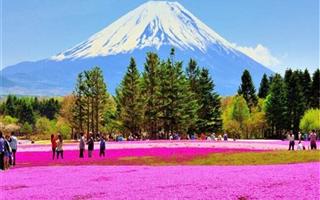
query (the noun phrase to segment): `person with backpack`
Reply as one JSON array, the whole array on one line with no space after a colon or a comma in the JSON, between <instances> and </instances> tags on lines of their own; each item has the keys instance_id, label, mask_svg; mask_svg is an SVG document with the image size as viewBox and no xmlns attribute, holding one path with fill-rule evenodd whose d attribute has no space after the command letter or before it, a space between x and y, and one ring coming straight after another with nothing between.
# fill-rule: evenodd
<instances>
[{"instance_id":1,"label":"person with backpack","mask_svg":"<svg viewBox=\"0 0 320 200\"><path fill-rule=\"evenodd\" d=\"M80 133L80 141L79 145L80 153L79 157L82 158L84 158L85 142L84 134L82 133Z\"/></svg>"},{"instance_id":2,"label":"person with backpack","mask_svg":"<svg viewBox=\"0 0 320 200\"><path fill-rule=\"evenodd\" d=\"M90 133L89 138L87 142L88 148L88 157L91 158L92 156L92 152L94 149L94 142L93 135L94 134Z\"/></svg>"},{"instance_id":3,"label":"person with backpack","mask_svg":"<svg viewBox=\"0 0 320 200\"><path fill-rule=\"evenodd\" d=\"M99 156L102 157L102 156L105 157L105 153L106 145L105 137L103 135L100 139L100 151Z\"/></svg>"}]
</instances>

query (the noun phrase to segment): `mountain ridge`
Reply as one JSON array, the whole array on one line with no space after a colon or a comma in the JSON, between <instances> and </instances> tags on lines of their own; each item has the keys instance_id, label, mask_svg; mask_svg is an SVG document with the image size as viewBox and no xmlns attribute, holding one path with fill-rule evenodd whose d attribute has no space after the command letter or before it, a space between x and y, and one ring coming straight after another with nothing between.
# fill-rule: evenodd
<instances>
[{"instance_id":1,"label":"mountain ridge","mask_svg":"<svg viewBox=\"0 0 320 200\"><path fill-rule=\"evenodd\" d=\"M135 58L140 71L142 71L146 53L150 51L158 53L161 59L167 58L173 46L176 50L176 59L183 61L185 67L191 57L202 67L208 68L215 82L217 91L223 95L230 95L235 93L240 83L240 78L244 69L248 69L252 74L255 85L257 86L264 72L271 75L272 71L243 53L234 48L232 44L202 22L180 4L178 2L150 1L139 6L95 34L71 48L46 59L32 62L24 62L4 68L1 77L7 83L1 85L0 93L4 94L13 93L19 94L54 95L64 95L70 93L73 89L77 74L94 66L101 66L109 89L113 93L123 77L131 57Z\"/></svg>"}]
</instances>

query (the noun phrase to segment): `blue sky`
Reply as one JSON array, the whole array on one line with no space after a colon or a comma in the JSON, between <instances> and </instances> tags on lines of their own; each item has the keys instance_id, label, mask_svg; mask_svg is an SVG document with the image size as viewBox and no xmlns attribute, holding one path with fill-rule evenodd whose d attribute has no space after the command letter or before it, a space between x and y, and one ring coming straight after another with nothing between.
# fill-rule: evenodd
<instances>
[{"instance_id":1,"label":"blue sky","mask_svg":"<svg viewBox=\"0 0 320 200\"><path fill-rule=\"evenodd\" d=\"M282 72L287 68L307 68L313 72L319 65L319 0L223 0L181 0L180 3L197 17L230 42L234 43L237 48L249 54L264 63L277 72ZM54 0L27 0L1 0L1 39L1 68L23 61L32 61L50 57L81 42L108 25L131 10L142 4L146 0Z\"/></svg>"}]
</instances>

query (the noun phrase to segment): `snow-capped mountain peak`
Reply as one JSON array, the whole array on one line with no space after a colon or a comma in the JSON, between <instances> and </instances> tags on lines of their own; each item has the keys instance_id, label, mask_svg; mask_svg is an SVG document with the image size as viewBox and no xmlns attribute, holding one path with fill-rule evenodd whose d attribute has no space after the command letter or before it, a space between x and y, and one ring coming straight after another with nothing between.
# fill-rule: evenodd
<instances>
[{"instance_id":1,"label":"snow-capped mountain peak","mask_svg":"<svg viewBox=\"0 0 320 200\"><path fill-rule=\"evenodd\" d=\"M87 40L51 58L54 60L75 59L80 58L100 56L105 56L131 52L136 49L142 49L146 47L154 47L158 49L163 45L170 45L182 50L188 49L193 50L197 49L204 53L213 43L226 51L234 51L231 44L207 26L177 2L157 1L150 1L143 4L120 18L116 21L92 36Z\"/></svg>"}]
</instances>

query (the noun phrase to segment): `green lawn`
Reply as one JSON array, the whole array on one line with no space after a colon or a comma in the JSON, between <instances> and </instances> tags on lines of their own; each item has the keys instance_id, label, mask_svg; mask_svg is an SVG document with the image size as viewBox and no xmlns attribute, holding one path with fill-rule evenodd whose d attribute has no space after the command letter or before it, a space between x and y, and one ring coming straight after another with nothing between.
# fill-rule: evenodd
<instances>
[{"instance_id":1,"label":"green lawn","mask_svg":"<svg viewBox=\"0 0 320 200\"><path fill-rule=\"evenodd\" d=\"M290 151L282 150L280 151L254 152L234 153L215 153L204 156L198 156L191 158L175 157L171 157L163 158L150 156L138 157L124 157L119 160L122 164L126 164L133 165L131 164L142 165L156 165L154 166L163 165L261 165L284 164L288 164L310 162L320 162L320 151Z\"/></svg>"},{"instance_id":2,"label":"green lawn","mask_svg":"<svg viewBox=\"0 0 320 200\"><path fill-rule=\"evenodd\" d=\"M320 151L289 151L283 150L281 151L255 152L238 153L226 154L218 153L220 154L211 154L207 156L193 159L186 162L186 164L193 165L261 165L284 164L296 163L311 162L320 162Z\"/></svg>"}]
</instances>

